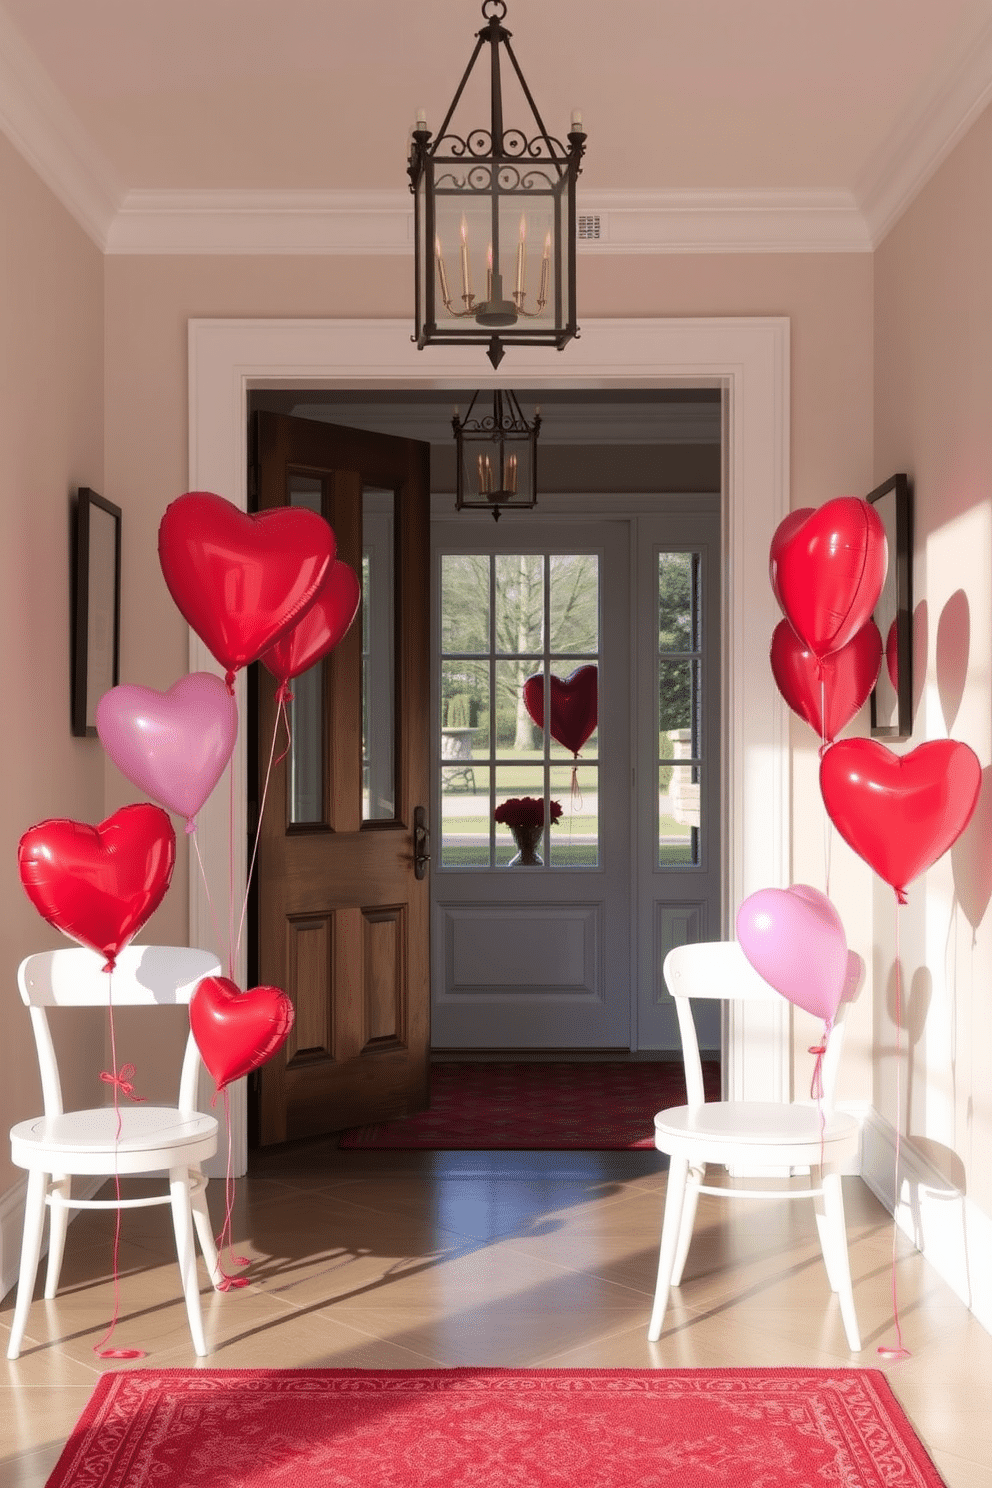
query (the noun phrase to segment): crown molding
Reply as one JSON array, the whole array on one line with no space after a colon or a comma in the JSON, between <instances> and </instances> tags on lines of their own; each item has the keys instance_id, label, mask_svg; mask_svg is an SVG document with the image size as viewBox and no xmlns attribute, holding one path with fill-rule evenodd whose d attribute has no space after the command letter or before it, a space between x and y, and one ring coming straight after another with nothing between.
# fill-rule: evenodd
<instances>
[{"instance_id":1,"label":"crown molding","mask_svg":"<svg viewBox=\"0 0 992 1488\"><path fill-rule=\"evenodd\" d=\"M124 194L109 165L59 91L4 8L0 4L0 130L99 247L106 250L108 233Z\"/></svg>"},{"instance_id":2,"label":"crown molding","mask_svg":"<svg viewBox=\"0 0 992 1488\"><path fill-rule=\"evenodd\" d=\"M972 15L971 29L960 34L952 59L933 75L928 85L920 91L868 164L855 186L854 196L861 209L873 247L877 247L992 99L992 17L985 2Z\"/></svg>"},{"instance_id":3,"label":"crown molding","mask_svg":"<svg viewBox=\"0 0 992 1488\"><path fill-rule=\"evenodd\" d=\"M412 200L408 191L308 191L129 191L111 227L106 246L111 254L410 254L413 244ZM579 243L582 254L646 254L704 252L813 252L868 251L871 247L865 225L851 195L839 191L669 191L614 190L597 192L581 202L580 215L599 218L600 239Z\"/></svg>"}]
</instances>

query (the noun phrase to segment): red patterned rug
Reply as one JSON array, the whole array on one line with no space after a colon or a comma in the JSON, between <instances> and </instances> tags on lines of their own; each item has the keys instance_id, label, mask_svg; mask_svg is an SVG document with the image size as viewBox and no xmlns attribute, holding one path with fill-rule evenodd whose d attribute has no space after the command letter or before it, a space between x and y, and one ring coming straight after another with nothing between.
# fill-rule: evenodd
<instances>
[{"instance_id":1,"label":"red patterned rug","mask_svg":"<svg viewBox=\"0 0 992 1488\"><path fill-rule=\"evenodd\" d=\"M103 1374L48 1484L48 1488L391 1488L756 1488L798 1488L811 1484L856 1488L942 1488L942 1481L879 1370L530 1370L465 1368L420 1371L276 1370L130 1370Z\"/></svg>"},{"instance_id":2,"label":"red patterned rug","mask_svg":"<svg viewBox=\"0 0 992 1488\"><path fill-rule=\"evenodd\" d=\"M659 1110L685 1103L686 1095L682 1063L670 1061L604 1062L448 1062L431 1066L431 1108L426 1112L387 1123L351 1129L341 1134L340 1148L455 1150L615 1150L653 1148L653 1116ZM703 1064L707 1099L720 1098L720 1068L716 1061Z\"/></svg>"}]
</instances>

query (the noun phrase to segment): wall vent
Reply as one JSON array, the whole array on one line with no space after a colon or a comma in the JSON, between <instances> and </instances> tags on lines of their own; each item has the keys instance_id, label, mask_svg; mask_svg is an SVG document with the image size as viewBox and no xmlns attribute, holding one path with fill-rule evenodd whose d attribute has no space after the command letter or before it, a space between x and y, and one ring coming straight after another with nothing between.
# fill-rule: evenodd
<instances>
[{"instance_id":1,"label":"wall vent","mask_svg":"<svg viewBox=\"0 0 992 1488\"><path fill-rule=\"evenodd\" d=\"M601 217L597 214L579 214L577 218L577 241L598 241L601 237Z\"/></svg>"}]
</instances>

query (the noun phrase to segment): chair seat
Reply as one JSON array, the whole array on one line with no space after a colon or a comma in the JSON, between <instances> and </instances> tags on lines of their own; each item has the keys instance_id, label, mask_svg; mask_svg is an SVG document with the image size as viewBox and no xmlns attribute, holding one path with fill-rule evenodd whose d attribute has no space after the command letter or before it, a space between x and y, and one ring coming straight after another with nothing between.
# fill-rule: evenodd
<instances>
[{"instance_id":1,"label":"chair seat","mask_svg":"<svg viewBox=\"0 0 992 1488\"><path fill-rule=\"evenodd\" d=\"M795 1103L714 1101L696 1107L682 1106L661 1111L654 1116L656 1146L663 1151L670 1151L672 1142L680 1151L708 1142L748 1147L789 1144L818 1147L822 1143L832 1146L840 1143L857 1148L859 1129L856 1117L834 1111L824 1122L817 1106Z\"/></svg>"},{"instance_id":2,"label":"chair seat","mask_svg":"<svg viewBox=\"0 0 992 1488\"><path fill-rule=\"evenodd\" d=\"M145 1172L177 1166L197 1167L217 1150L219 1128L217 1118L200 1112L185 1118L174 1108L141 1105L120 1107L120 1134L118 1138L118 1113L109 1106L48 1117L41 1116L16 1124L10 1132L12 1162L23 1168L41 1167L47 1172L87 1174L113 1172L115 1161L118 1172Z\"/></svg>"}]
</instances>

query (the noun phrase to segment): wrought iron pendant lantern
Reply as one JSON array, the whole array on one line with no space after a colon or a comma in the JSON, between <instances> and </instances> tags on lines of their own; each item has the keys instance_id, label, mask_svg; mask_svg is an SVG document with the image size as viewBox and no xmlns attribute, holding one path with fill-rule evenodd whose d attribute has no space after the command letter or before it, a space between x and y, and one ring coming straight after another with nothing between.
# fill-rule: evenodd
<instances>
[{"instance_id":1,"label":"wrought iron pendant lantern","mask_svg":"<svg viewBox=\"0 0 992 1488\"><path fill-rule=\"evenodd\" d=\"M416 284L415 293L417 346L483 344L495 369L508 345L553 345L560 349L578 332L575 306L576 186L586 139L579 114L573 114L567 148L546 129L510 45L511 33L501 24L506 14L505 0L484 0L481 11L487 23L477 34L476 47L435 139L421 114L412 135L409 170L415 201ZM453 119L476 63L489 47L491 105L489 127L453 128ZM504 125L501 53L508 59L530 117Z\"/></svg>"},{"instance_id":2,"label":"wrought iron pendant lantern","mask_svg":"<svg viewBox=\"0 0 992 1488\"><path fill-rule=\"evenodd\" d=\"M533 508L537 500L537 440L541 423L540 413L536 411L533 421L527 422L514 393L497 389L490 394L474 393L463 421L455 413L452 421L456 445L456 509L489 509L497 522L502 509ZM492 413L486 413L482 404L474 418L473 413L479 398L492 397Z\"/></svg>"}]
</instances>

